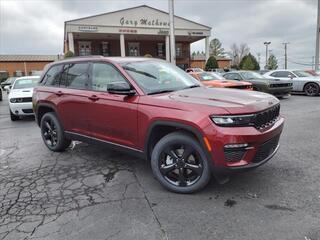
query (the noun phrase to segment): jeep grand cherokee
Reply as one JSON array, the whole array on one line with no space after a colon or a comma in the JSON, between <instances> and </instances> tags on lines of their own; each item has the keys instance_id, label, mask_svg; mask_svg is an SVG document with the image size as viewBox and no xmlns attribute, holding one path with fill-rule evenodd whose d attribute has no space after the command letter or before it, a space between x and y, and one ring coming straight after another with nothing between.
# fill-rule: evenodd
<instances>
[{"instance_id":1,"label":"jeep grand cherokee","mask_svg":"<svg viewBox=\"0 0 320 240\"><path fill-rule=\"evenodd\" d=\"M34 109L44 143L51 151L64 151L73 140L101 143L107 146L137 154L150 160L153 173L160 183L169 190L181 193L190 193L205 187L212 175L218 177L234 171L251 169L261 165L270 159L277 152L279 139L285 121L279 114L280 107L279 100L268 94L258 92L204 87L195 79L177 67L164 61L150 58L108 58L96 57L75 58L53 63L47 66L41 79L40 85L34 91L33 99Z\"/></svg>"}]
</instances>

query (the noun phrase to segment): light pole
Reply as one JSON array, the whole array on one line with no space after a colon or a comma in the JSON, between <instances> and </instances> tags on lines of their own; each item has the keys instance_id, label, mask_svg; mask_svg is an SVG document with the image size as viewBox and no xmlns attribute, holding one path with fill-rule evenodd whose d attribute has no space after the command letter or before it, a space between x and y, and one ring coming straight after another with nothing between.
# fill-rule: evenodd
<instances>
[{"instance_id":1,"label":"light pole","mask_svg":"<svg viewBox=\"0 0 320 240\"><path fill-rule=\"evenodd\" d=\"M267 70L268 65L267 67L268 63L268 46L272 43L270 41L268 42L264 42L264 44L266 47L266 59L265 66L265 70Z\"/></svg>"},{"instance_id":2,"label":"light pole","mask_svg":"<svg viewBox=\"0 0 320 240\"><path fill-rule=\"evenodd\" d=\"M174 64L175 64L175 57L176 53L175 46L175 41L174 24L174 0L170 0L168 1L169 5L169 13L170 31L170 62Z\"/></svg>"},{"instance_id":3,"label":"light pole","mask_svg":"<svg viewBox=\"0 0 320 240\"><path fill-rule=\"evenodd\" d=\"M316 43L315 60L315 71L318 71L319 69L319 42L320 26L320 0L318 0L318 4L317 17L317 21L316 38Z\"/></svg>"},{"instance_id":4,"label":"light pole","mask_svg":"<svg viewBox=\"0 0 320 240\"><path fill-rule=\"evenodd\" d=\"M287 46L289 43L290 42L287 42L283 43L285 51L285 69L287 69Z\"/></svg>"}]
</instances>

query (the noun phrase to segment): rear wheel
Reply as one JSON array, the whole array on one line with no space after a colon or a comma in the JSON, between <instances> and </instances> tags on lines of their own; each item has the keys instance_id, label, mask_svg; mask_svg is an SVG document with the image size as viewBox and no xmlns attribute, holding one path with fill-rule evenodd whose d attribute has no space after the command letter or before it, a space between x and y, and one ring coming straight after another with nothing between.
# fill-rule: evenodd
<instances>
[{"instance_id":1,"label":"rear wheel","mask_svg":"<svg viewBox=\"0 0 320 240\"><path fill-rule=\"evenodd\" d=\"M319 94L319 85L315 83L309 83L307 84L306 84L304 88L304 93L305 91L306 95L311 96L315 96Z\"/></svg>"},{"instance_id":2,"label":"rear wheel","mask_svg":"<svg viewBox=\"0 0 320 240\"><path fill-rule=\"evenodd\" d=\"M41 134L44 142L47 147L52 151L58 152L63 151L70 145L71 141L65 137L65 134L61 125L55 113L51 112L44 114L43 118L42 116L40 127L41 125Z\"/></svg>"},{"instance_id":3,"label":"rear wheel","mask_svg":"<svg viewBox=\"0 0 320 240\"><path fill-rule=\"evenodd\" d=\"M20 117L12 113L11 109L10 111L10 115L11 121L16 121L20 119Z\"/></svg>"},{"instance_id":4,"label":"rear wheel","mask_svg":"<svg viewBox=\"0 0 320 240\"><path fill-rule=\"evenodd\" d=\"M168 190L179 193L191 193L199 190L206 186L211 177L210 167L205 152L199 143L193 137L188 134L180 132L175 132L167 135L158 142L152 151L151 162L152 171L159 182Z\"/></svg>"}]
</instances>

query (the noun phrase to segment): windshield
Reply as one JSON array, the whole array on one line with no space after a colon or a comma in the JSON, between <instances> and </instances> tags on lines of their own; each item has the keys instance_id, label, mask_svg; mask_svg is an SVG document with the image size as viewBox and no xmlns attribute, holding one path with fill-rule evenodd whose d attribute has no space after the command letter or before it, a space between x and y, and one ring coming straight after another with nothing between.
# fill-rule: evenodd
<instances>
[{"instance_id":1,"label":"windshield","mask_svg":"<svg viewBox=\"0 0 320 240\"><path fill-rule=\"evenodd\" d=\"M293 73L299 77L313 77L313 75L307 72L303 71L293 71Z\"/></svg>"},{"instance_id":2,"label":"windshield","mask_svg":"<svg viewBox=\"0 0 320 240\"><path fill-rule=\"evenodd\" d=\"M145 93L150 94L165 92L175 91L193 87L197 87L200 86L199 82L181 69L169 63L160 61L151 61L143 61L126 63L122 64L123 69L133 78L142 89Z\"/></svg>"},{"instance_id":3,"label":"windshield","mask_svg":"<svg viewBox=\"0 0 320 240\"><path fill-rule=\"evenodd\" d=\"M31 88L35 87L38 83L39 82L39 78L34 78L32 79L17 79L14 84L13 89L20 89L27 88Z\"/></svg>"},{"instance_id":4,"label":"windshield","mask_svg":"<svg viewBox=\"0 0 320 240\"><path fill-rule=\"evenodd\" d=\"M215 80L225 80L225 78L219 74L215 72L208 72L209 74L215 77Z\"/></svg>"},{"instance_id":5,"label":"windshield","mask_svg":"<svg viewBox=\"0 0 320 240\"><path fill-rule=\"evenodd\" d=\"M255 72L243 72L241 73L243 77L243 78L247 80L254 79L261 79L265 78L260 74Z\"/></svg>"}]
</instances>

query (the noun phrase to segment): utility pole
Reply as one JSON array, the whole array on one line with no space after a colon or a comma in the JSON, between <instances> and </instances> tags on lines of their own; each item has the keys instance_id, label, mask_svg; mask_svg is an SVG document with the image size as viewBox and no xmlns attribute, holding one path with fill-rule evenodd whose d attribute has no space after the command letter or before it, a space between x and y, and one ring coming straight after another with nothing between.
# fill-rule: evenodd
<instances>
[{"instance_id":1,"label":"utility pole","mask_svg":"<svg viewBox=\"0 0 320 240\"><path fill-rule=\"evenodd\" d=\"M175 45L175 41L174 24L174 0L170 0L168 1L169 5L169 14L170 32L170 62L174 64L176 63L175 59L176 54Z\"/></svg>"},{"instance_id":2,"label":"utility pole","mask_svg":"<svg viewBox=\"0 0 320 240\"><path fill-rule=\"evenodd\" d=\"M269 41L270 42L266 42L268 41L264 42L264 44L266 47L266 59L265 64L266 62L265 66L265 70L267 70L268 66L267 67L268 63L268 46L272 43Z\"/></svg>"},{"instance_id":3,"label":"utility pole","mask_svg":"<svg viewBox=\"0 0 320 240\"><path fill-rule=\"evenodd\" d=\"M284 45L285 52L285 56L284 54L285 58L285 69L287 69L287 46L289 43L290 42L281 43Z\"/></svg>"},{"instance_id":4,"label":"utility pole","mask_svg":"<svg viewBox=\"0 0 320 240\"><path fill-rule=\"evenodd\" d=\"M317 22L316 37L316 42L315 63L315 71L318 71L319 69L319 42L320 26L320 0L318 0L317 18Z\"/></svg>"},{"instance_id":5,"label":"utility pole","mask_svg":"<svg viewBox=\"0 0 320 240\"><path fill-rule=\"evenodd\" d=\"M261 56L261 53L257 53L258 59L258 63L260 67Z\"/></svg>"}]
</instances>

